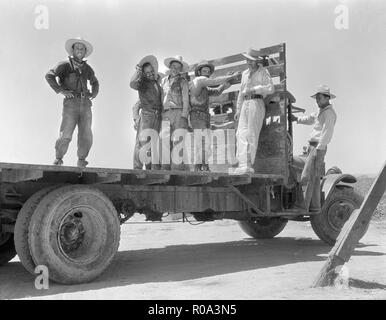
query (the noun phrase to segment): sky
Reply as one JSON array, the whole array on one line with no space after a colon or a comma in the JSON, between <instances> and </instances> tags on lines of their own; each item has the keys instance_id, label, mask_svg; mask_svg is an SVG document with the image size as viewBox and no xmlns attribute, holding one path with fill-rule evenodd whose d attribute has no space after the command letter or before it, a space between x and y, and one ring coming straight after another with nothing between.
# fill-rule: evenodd
<instances>
[{"instance_id":1,"label":"sky","mask_svg":"<svg viewBox=\"0 0 386 320\"><path fill-rule=\"evenodd\" d=\"M58 136L62 109L62 98L49 87L44 78L46 72L68 56L63 48L66 39L81 36L93 44L95 50L88 60L100 82L100 92L93 104L93 121L94 143L88 158L91 166L114 168L132 168L132 156L135 139L131 107L137 101L137 92L129 88L129 80L138 61L145 55L154 54L162 65L165 57L180 55L190 64L206 59L218 58L246 51L248 47L261 48L285 42L287 50L287 87L296 97L298 106L306 109L308 114L317 111L316 103L310 96L318 85L326 83L337 97L332 102L338 117L333 138L328 147L325 167L338 166L346 173L363 174L377 173L386 159L386 100L384 96L386 89L386 2L381 0L323 1L319 0L285 1L231 0L129 0L0 0L0 162L51 164L55 158L54 145ZM312 127L294 124L294 154L300 154ZM66 165L76 165L76 132L64 161ZM348 12L348 19L342 20L342 12ZM47 12L48 19L42 20L42 12Z\"/></svg>"}]
</instances>

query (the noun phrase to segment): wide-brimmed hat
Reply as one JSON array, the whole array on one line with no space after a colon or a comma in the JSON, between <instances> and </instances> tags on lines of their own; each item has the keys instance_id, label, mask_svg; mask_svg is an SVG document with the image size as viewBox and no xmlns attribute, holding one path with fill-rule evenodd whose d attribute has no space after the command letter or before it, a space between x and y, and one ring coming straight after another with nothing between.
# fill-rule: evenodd
<instances>
[{"instance_id":1,"label":"wide-brimmed hat","mask_svg":"<svg viewBox=\"0 0 386 320\"><path fill-rule=\"evenodd\" d=\"M199 74L198 74L201 68L205 67L209 67L211 71L211 75L213 73L215 68L213 64L210 63L206 60L202 60L202 61L198 63L194 70L195 72L195 76L199 76Z\"/></svg>"},{"instance_id":2,"label":"wide-brimmed hat","mask_svg":"<svg viewBox=\"0 0 386 320\"><path fill-rule=\"evenodd\" d=\"M157 58L153 55L149 55L144 57L143 57L138 64L139 66L143 67L144 64L149 63L153 68L155 73L158 73L158 62Z\"/></svg>"},{"instance_id":3,"label":"wide-brimmed hat","mask_svg":"<svg viewBox=\"0 0 386 320\"><path fill-rule=\"evenodd\" d=\"M89 56L90 56L93 51L93 46L87 41L80 37L76 38L68 39L65 44L65 48L68 54L71 56L73 55L73 45L76 43L82 43L86 48L85 58Z\"/></svg>"},{"instance_id":4,"label":"wide-brimmed hat","mask_svg":"<svg viewBox=\"0 0 386 320\"><path fill-rule=\"evenodd\" d=\"M176 55L178 56L166 58L164 61L165 66L168 68L170 68L170 64L173 62L177 62L181 63L183 67L182 72L187 72L189 68L188 64L184 61L183 60L182 56Z\"/></svg>"},{"instance_id":5,"label":"wide-brimmed hat","mask_svg":"<svg viewBox=\"0 0 386 320\"><path fill-rule=\"evenodd\" d=\"M317 91L310 97L312 98L316 98L316 95L319 93L326 95L328 95L330 98L331 99L335 98L336 96L330 92L330 88L328 86L324 85L321 85L317 87Z\"/></svg>"},{"instance_id":6,"label":"wide-brimmed hat","mask_svg":"<svg viewBox=\"0 0 386 320\"><path fill-rule=\"evenodd\" d=\"M263 59L261 55L260 54L259 50L252 48L250 48L244 53L241 54L248 59L256 61L262 61Z\"/></svg>"}]
</instances>

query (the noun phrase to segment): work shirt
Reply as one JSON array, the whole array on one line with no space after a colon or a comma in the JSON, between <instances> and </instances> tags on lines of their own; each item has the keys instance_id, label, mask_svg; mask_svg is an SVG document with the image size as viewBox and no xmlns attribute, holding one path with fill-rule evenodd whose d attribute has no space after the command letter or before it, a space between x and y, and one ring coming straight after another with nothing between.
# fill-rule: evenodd
<instances>
[{"instance_id":1,"label":"work shirt","mask_svg":"<svg viewBox=\"0 0 386 320\"><path fill-rule=\"evenodd\" d=\"M92 68L84 61L81 67L75 69L72 59L69 56L69 61L64 61L57 64L53 69L49 70L45 77L48 83L55 92L58 93L61 91L66 90L70 91L75 94L84 93L88 97L95 98L99 91L99 83ZM89 81L91 88L91 94L88 89L87 81ZM58 76L59 81L55 80Z\"/></svg>"},{"instance_id":2,"label":"work shirt","mask_svg":"<svg viewBox=\"0 0 386 320\"><path fill-rule=\"evenodd\" d=\"M310 125L314 125L313 129L310 135L310 142L318 143L316 149L322 150L326 150L327 145L331 141L333 134L337 116L331 104L321 109L320 107L318 113L312 113L311 115L300 117L298 117L297 123Z\"/></svg>"},{"instance_id":3,"label":"work shirt","mask_svg":"<svg viewBox=\"0 0 386 320\"><path fill-rule=\"evenodd\" d=\"M172 77L170 75L163 78L161 82L162 94L163 110L166 111L170 109L182 109L181 116L187 118L189 111L189 85L187 80L180 75Z\"/></svg>"},{"instance_id":4,"label":"work shirt","mask_svg":"<svg viewBox=\"0 0 386 320\"><path fill-rule=\"evenodd\" d=\"M132 89L137 90L139 94L140 106L143 110L157 110L162 111L162 90L160 84L160 77L158 74L156 80L148 80L141 72L137 70L133 76L130 82L130 86Z\"/></svg>"},{"instance_id":5,"label":"work shirt","mask_svg":"<svg viewBox=\"0 0 386 320\"><path fill-rule=\"evenodd\" d=\"M244 95L246 94L246 90L250 90L248 94L257 94L262 95L264 99L268 94L274 93L274 85L269 73L267 69L261 66L257 70L252 72L248 69L242 73L241 84L239 93L237 101L237 111L240 112L242 105L244 101Z\"/></svg>"},{"instance_id":6,"label":"work shirt","mask_svg":"<svg viewBox=\"0 0 386 320\"><path fill-rule=\"evenodd\" d=\"M198 111L205 112L209 113L208 107L209 97L219 95L223 92L223 86L220 86L220 84L224 83L224 77L215 78L211 79L204 76L198 76L192 80L189 84L190 94L190 101L191 111ZM215 88L211 88L207 86L219 86Z\"/></svg>"}]
</instances>

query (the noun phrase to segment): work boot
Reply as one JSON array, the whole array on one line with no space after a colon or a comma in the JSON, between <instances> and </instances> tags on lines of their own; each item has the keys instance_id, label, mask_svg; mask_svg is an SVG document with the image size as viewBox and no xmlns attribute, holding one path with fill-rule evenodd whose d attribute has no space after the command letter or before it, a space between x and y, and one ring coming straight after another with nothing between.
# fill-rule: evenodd
<instances>
[{"instance_id":1,"label":"work boot","mask_svg":"<svg viewBox=\"0 0 386 320\"><path fill-rule=\"evenodd\" d=\"M80 167L86 167L88 164L89 163L85 160L81 159L79 159L77 163L77 166Z\"/></svg>"},{"instance_id":2,"label":"work boot","mask_svg":"<svg viewBox=\"0 0 386 320\"><path fill-rule=\"evenodd\" d=\"M55 160L53 164L59 166L63 165L63 160L61 159L57 159L59 158L55 159Z\"/></svg>"}]
</instances>

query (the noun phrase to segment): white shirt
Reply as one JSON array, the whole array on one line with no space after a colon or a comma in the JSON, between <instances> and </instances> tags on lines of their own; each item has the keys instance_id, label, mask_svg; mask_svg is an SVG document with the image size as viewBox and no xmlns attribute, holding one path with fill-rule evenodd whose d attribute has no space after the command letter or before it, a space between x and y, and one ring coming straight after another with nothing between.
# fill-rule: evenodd
<instances>
[{"instance_id":1,"label":"white shirt","mask_svg":"<svg viewBox=\"0 0 386 320\"><path fill-rule=\"evenodd\" d=\"M317 142L318 144L316 148L320 150L325 150L328 144L332 138L337 117L337 116L331 104L326 107L322 109L319 109L319 113L314 113L308 116L298 117L297 123L310 125L314 125L313 129L310 135L310 142Z\"/></svg>"},{"instance_id":2,"label":"white shirt","mask_svg":"<svg viewBox=\"0 0 386 320\"><path fill-rule=\"evenodd\" d=\"M241 83L240 89L237 101L237 111L240 111L244 100L244 95L246 94L246 90L251 90L250 94L261 94L265 99L266 95L274 93L274 85L268 70L260 65L257 70L251 73L249 69L245 70L242 74Z\"/></svg>"}]
</instances>

